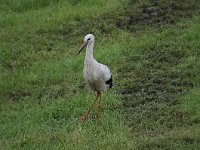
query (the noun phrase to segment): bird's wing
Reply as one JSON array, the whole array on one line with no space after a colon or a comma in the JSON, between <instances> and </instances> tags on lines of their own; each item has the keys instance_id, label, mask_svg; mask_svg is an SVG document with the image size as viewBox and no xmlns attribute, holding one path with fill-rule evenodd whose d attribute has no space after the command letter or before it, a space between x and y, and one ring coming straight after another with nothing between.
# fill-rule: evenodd
<instances>
[{"instance_id":1,"label":"bird's wing","mask_svg":"<svg viewBox=\"0 0 200 150\"><path fill-rule=\"evenodd\" d=\"M98 79L103 79L104 82L108 81L111 77L111 73L109 68L105 65L99 63L97 70L95 72L95 78Z\"/></svg>"}]
</instances>

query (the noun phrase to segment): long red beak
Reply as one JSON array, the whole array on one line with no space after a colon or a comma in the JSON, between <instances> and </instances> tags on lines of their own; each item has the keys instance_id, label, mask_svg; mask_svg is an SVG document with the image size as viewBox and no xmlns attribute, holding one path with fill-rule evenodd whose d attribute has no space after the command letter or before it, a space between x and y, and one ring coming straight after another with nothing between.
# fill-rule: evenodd
<instances>
[{"instance_id":1,"label":"long red beak","mask_svg":"<svg viewBox=\"0 0 200 150\"><path fill-rule=\"evenodd\" d=\"M87 46L87 42L83 42L77 54L77 55Z\"/></svg>"}]
</instances>

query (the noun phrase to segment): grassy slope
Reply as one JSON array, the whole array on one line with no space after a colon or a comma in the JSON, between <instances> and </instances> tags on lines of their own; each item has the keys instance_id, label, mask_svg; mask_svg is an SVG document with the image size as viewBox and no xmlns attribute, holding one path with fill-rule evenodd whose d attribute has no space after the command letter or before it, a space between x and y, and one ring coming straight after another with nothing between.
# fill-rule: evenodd
<instances>
[{"instance_id":1,"label":"grassy slope","mask_svg":"<svg viewBox=\"0 0 200 150\"><path fill-rule=\"evenodd\" d=\"M184 148L199 149L200 136L199 123L200 119L199 100L199 61L200 20L199 15L188 20L183 18L189 17L183 13L183 17L176 25L172 25L179 16L169 13L165 21L150 20L150 21L138 19L137 13L141 11L138 6L148 5L148 2L138 3L129 3L127 10L122 8L127 5L127 1L110 2L104 0L96 1L88 1L87 5L82 1L42 1L32 0L28 2L24 0L2 2L0 16L0 37L1 67L0 81L1 85L0 126L0 146L7 149L16 148L51 148L86 149L90 148L99 149L105 148L110 149L136 149L160 149L165 148L180 149ZM82 75L83 62L84 56L75 57L76 51L84 35L89 32L93 32L96 36L95 56L100 61L108 64L112 71L115 81L113 90L104 94L102 113L102 127L97 130L94 110L87 123L79 124L79 118L89 105L94 95L86 90ZM190 14L192 17L191 9L187 9ZM175 14L181 14L178 10Z\"/></svg>"}]
</instances>

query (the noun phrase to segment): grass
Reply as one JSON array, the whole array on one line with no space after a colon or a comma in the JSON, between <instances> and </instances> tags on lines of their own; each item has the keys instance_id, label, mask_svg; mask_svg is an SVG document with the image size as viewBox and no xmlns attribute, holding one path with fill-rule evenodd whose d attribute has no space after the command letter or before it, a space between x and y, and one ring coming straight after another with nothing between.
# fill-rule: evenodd
<instances>
[{"instance_id":1,"label":"grass","mask_svg":"<svg viewBox=\"0 0 200 150\"><path fill-rule=\"evenodd\" d=\"M174 0L169 2L161 1L127 1L123 0L113 1L98 0L84 1L43 0L17 1L1 1L0 12L0 83L1 93L0 114L0 147L4 149L199 149L200 136L199 123L200 119L199 100L199 87L200 79L198 75L200 66L199 55L200 26L199 5L196 0L180 2ZM80 116L84 113L94 97L94 93L88 91L82 76L84 54L76 56L79 45L82 41L85 34L93 32L96 37L95 50L95 58L99 61L107 64L112 71L114 82L113 90L104 93L102 105L102 113L101 128L97 128L96 116L97 108L92 113L88 121L83 124L79 123Z\"/></svg>"}]
</instances>

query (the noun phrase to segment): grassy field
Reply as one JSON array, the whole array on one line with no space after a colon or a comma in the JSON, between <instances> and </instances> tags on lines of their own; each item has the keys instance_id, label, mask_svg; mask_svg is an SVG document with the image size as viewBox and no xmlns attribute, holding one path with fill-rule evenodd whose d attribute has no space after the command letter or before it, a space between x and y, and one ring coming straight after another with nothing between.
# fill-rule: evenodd
<instances>
[{"instance_id":1,"label":"grassy field","mask_svg":"<svg viewBox=\"0 0 200 150\"><path fill-rule=\"evenodd\" d=\"M0 0L0 109L0 149L142 149L200 149L200 68L200 3L196 0L171 0L167 2L163 0L158 1L141 0L67 0ZM94 55L97 60L108 65L112 72L114 80L113 89L103 94L101 127L97 129L97 122L96 118L97 108L93 110L89 118L85 123L81 124L79 120L81 116L87 109L94 97L94 93L87 90L82 74L84 54L76 55L83 38L88 33L93 33L96 37Z\"/></svg>"}]
</instances>

